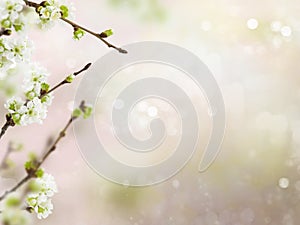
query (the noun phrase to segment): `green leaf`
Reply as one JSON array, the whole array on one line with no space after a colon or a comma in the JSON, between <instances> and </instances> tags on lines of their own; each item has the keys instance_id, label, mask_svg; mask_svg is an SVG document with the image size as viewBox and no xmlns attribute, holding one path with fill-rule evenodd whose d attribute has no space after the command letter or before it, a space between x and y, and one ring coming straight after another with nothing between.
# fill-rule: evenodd
<instances>
[{"instance_id":1,"label":"green leaf","mask_svg":"<svg viewBox=\"0 0 300 225\"><path fill-rule=\"evenodd\" d=\"M23 24L14 24L14 26L13 24L14 28L17 32L22 30L23 28Z\"/></svg>"},{"instance_id":2,"label":"green leaf","mask_svg":"<svg viewBox=\"0 0 300 225\"><path fill-rule=\"evenodd\" d=\"M62 15L63 18L67 18L69 15L69 10L67 6L63 5L61 5L60 8Z\"/></svg>"},{"instance_id":3,"label":"green leaf","mask_svg":"<svg viewBox=\"0 0 300 225\"><path fill-rule=\"evenodd\" d=\"M20 121L21 119L20 115L16 113L17 114L13 114L11 115L13 120L15 124L20 125Z\"/></svg>"},{"instance_id":4,"label":"green leaf","mask_svg":"<svg viewBox=\"0 0 300 225\"><path fill-rule=\"evenodd\" d=\"M86 119L90 117L92 113L93 109L91 106L86 106L84 109L84 113L83 118Z\"/></svg>"},{"instance_id":5,"label":"green leaf","mask_svg":"<svg viewBox=\"0 0 300 225\"><path fill-rule=\"evenodd\" d=\"M75 40L80 40L85 34L85 33L82 29L78 28L74 28L73 37Z\"/></svg>"}]
</instances>

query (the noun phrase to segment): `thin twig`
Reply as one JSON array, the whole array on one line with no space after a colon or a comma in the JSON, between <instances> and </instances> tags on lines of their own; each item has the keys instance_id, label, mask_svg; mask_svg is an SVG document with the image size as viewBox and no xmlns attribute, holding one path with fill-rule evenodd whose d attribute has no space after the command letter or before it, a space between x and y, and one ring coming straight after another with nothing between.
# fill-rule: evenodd
<instances>
[{"instance_id":1,"label":"thin twig","mask_svg":"<svg viewBox=\"0 0 300 225\"><path fill-rule=\"evenodd\" d=\"M127 54L125 53L129 53L127 51L123 49L112 44L106 40L105 39L102 35L101 37L101 33L97 33L90 30L68 19L61 17L60 18L61 20L67 23L73 27L73 29L81 29L86 32L102 41L107 47L112 48L116 50L120 53ZM36 3L26 0L24 0L24 1L27 6L35 8L36 12L41 5L41 4Z\"/></svg>"},{"instance_id":2,"label":"thin twig","mask_svg":"<svg viewBox=\"0 0 300 225\"><path fill-rule=\"evenodd\" d=\"M44 97L45 95L49 94L58 88L65 84L69 84L70 82L67 81L66 78L65 79L56 85L48 91L41 94L40 98ZM87 65L80 70L76 72L73 73L73 74L75 77L79 75L83 72L89 69L92 64L93 63L88 63Z\"/></svg>"},{"instance_id":3,"label":"thin twig","mask_svg":"<svg viewBox=\"0 0 300 225\"><path fill-rule=\"evenodd\" d=\"M0 166L0 170L3 169L7 168L8 164L7 166L7 161L9 157L10 154L12 154L10 153L14 151L14 149L12 145L12 142L9 142L8 147L4 156L1 162Z\"/></svg>"},{"instance_id":4,"label":"thin twig","mask_svg":"<svg viewBox=\"0 0 300 225\"><path fill-rule=\"evenodd\" d=\"M64 128L60 131L59 135L54 142L43 156L36 164L35 168L29 172L28 172L26 176L18 182L15 186L3 193L0 197L0 202L6 198L8 194L14 192L22 186L28 181L33 178L34 178L36 173L41 166L46 160L52 152L54 152L57 147L57 145L61 140L61 139L65 137L66 133L66 132L69 127L77 118L78 117L75 117L71 116Z\"/></svg>"},{"instance_id":5,"label":"thin twig","mask_svg":"<svg viewBox=\"0 0 300 225\"><path fill-rule=\"evenodd\" d=\"M75 28L79 28L94 36L100 40L110 48L116 49L119 52L124 54L129 53L126 50L119 47L117 47L114 45L110 43L106 40L104 39L106 38L101 37L101 33L97 33L90 30L84 27L69 20L65 18L61 17L60 19L69 24L75 29Z\"/></svg>"}]
</instances>

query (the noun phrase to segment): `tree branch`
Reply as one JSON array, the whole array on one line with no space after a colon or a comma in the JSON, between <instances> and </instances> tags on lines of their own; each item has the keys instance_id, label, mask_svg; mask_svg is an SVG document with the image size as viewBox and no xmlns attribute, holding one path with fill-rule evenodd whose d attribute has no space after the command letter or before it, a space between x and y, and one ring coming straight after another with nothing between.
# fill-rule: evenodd
<instances>
[{"instance_id":1,"label":"tree branch","mask_svg":"<svg viewBox=\"0 0 300 225\"><path fill-rule=\"evenodd\" d=\"M6 117L6 122L1 129L0 138L1 139L8 129L10 127L16 126L15 125L15 124L10 114L7 114Z\"/></svg>"},{"instance_id":2,"label":"tree branch","mask_svg":"<svg viewBox=\"0 0 300 225\"><path fill-rule=\"evenodd\" d=\"M10 127L16 126L10 114L7 114L6 117L6 121L2 128L1 127L0 139L1 141L1 139L8 129ZM56 85L48 91L46 92L40 93L42 94L38 97L41 98L48 94L52 92L63 85L66 84L70 83L71 82L67 82L66 77L65 79ZM81 70L78 71L73 73L73 74L75 77L82 73L83 72L89 69L89 68L92 64L93 63L88 63L88 64L84 66Z\"/></svg>"},{"instance_id":3,"label":"tree branch","mask_svg":"<svg viewBox=\"0 0 300 225\"><path fill-rule=\"evenodd\" d=\"M70 25L74 28L73 29L79 28L102 41L107 47L112 48L116 50L120 53L127 54L125 53L129 53L127 51L123 49L112 44L106 40L105 39L102 35L101 37L101 33L97 33L90 30L74 22L62 17L60 17L61 20ZM36 3L26 0L24 0L25 4L30 7L35 8L36 12L38 8L39 7L41 6L41 2L40 4Z\"/></svg>"},{"instance_id":4,"label":"tree branch","mask_svg":"<svg viewBox=\"0 0 300 225\"><path fill-rule=\"evenodd\" d=\"M0 31L0 37L3 36L7 36L11 35L11 30L3 28L1 28Z\"/></svg>"},{"instance_id":5,"label":"tree branch","mask_svg":"<svg viewBox=\"0 0 300 225\"><path fill-rule=\"evenodd\" d=\"M66 84L70 84L70 82L68 82L66 78L65 79L56 85L48 91L41 94L40 98L44 97L46 95L51 93L60 87ZM76 72L73 73L73 74L75 77L79 75L83 72L89 69L92 64L93 63L88 63L87 65L80 70Z\"/></svg>"},{"instance_id":6,"label":"tree branch","mask_svg":"<svg viewBox=\"0 0 300 225\"><path fill-rule=\"evenodd\" d=\"M8 166L7 161L11 153L15 150L12 145L12 142L9 142L8 147L4 156L1 162L0 166L0 170L3 169L7 168Z\"/></svg>"},{"instance_id":7,"label":"tree branch","mask_svg":"<svg viewBox=\"0 0 300 225\"><path fill-rule=\"evenodd\" d=\"M22 186L28 181L33 178L35 178L36 175L35 175L37 171L50 155L53 151L54 152L57 147L57 145L61 140L61 139L65 137L67 129L71 126L70 125L78 118L76 117L71 116L64 128L60 131L59 135L54 142L49 148L43 156L37 163L35 169L34 169L27 173L27 175L22 179L14 186L10 189L3 193L0 197L0 202L6 198L8 194L14 192ZM83 102L82 102L81 105L85 103Z\"/></svg>"}]
</instances>

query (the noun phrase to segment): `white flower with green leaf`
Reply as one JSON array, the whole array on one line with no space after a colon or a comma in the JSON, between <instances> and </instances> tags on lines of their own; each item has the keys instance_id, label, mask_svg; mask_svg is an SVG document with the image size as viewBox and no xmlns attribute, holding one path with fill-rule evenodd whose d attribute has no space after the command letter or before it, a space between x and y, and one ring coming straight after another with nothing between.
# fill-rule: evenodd
<instances>
[{"instance_id":1,"label":"white flower with green leaf","mask_svg":"<svg viewBox=\"0 0 300 225\"><path fill-rule=\"evenodd\" d=\"M25 23L23 22L24 17L21 17L20 14L25 4L23 0L4 0L0 1L0 17L1 27L5 28L6 29L10 29L14 28L17 32L23 29Z\"/></svg>"},{"instance_id":2,"label":"white flower with green leaf","mask_svg":"<svg viewBox=\"0 0 300 225\"><path fill-rule=\"evenodd\" d=\"M1 37L0 40L0 78L5 78L7 75L7 73L10 69L15 67L17 63L24 62L29 62L30 58L31 58L32 46L31 42L26 38L19 38Z\"/></svg>"},{"instance_id":3,"label":"white flower with green leaf","mask_svg":"<svg viewBox=\"0 0 300 225\"><path fill-rule=\"evenodd\" d=\"M32 64L26 72L23 86L24 94L27 100L23 100L19 97L14 97L6 101L5 107L8 111L16 125L26 126L33 123L37 123L41 124L46 117L47 116L48 106L50 106L53 98L52 94L46 94L49 89L49 85L47 82L48 72L42 67L37 64Z\"/></svg>"},{"instance_id":4,"label":"white flower with green leaf","mask_svg":"<svg viewBox=\"0 0 300 225\"><path fill-rule=\"evenodd\" d=\"M0 223L6 225L26 225L30 223L30 218L28 212L27 212L23 209L22 208L22 203L20 195L16 193L12 193L14 194L11 194L6 198L2 209L1 208L2 213L0 215Z\"/></svg>"},{"instance_id":5,"label":"white flower with green leaf","mask_svg":"<svg viewBox=\"0 0 300 225\"><path fill-rule=\"evenodd\" d=\"M39 23L43 29L44 28L52 27L58 19L63 18L68 18L71 16L73 8L71 4L66 1L47 0L47 1L42 2L42 4L38 7L37 11L39 15Z\"/></svg>"},{"instance_id":6,"label":"white flower with green leaf","mask_svg":"<svg viewBox=\"0 0 300 225\"><path fill-rule=\"evenodd\" d=\"M54 179L52 175L44 173L42 170L39 170L38 177L33 181L32 182L30 186L31 191L32 192L27 195L26 200L27 205L30 209L36 213L38 218L40 219L44 219L48 217L52 212L53 208L53 205L50 198L51 197L56 193L57 193L57 187Z\"/></svg>"}]
</instances>

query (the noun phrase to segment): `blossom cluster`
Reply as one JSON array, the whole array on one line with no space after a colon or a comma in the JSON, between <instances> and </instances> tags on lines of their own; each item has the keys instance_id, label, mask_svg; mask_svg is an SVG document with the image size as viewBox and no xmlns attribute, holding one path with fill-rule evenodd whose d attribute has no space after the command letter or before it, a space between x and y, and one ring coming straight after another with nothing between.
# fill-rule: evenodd
<instances>
[{"instance_id":1,"label":"blossom cluster","mask_svg":"<svg viewBox=\"0 0 300 225\"><path fill-rule=\"evenodd\" d=\"M0 79L2 79L6 77L8 70L16 66L17 63L26 62L28 63L30 59L32 50L32 43L26 38L16 38L12 39L8 37L1 37L0 40Z\"/></svg>"},{"instance_id":2,"label":"blossom cluster","mask_svg":"<svg viewBox=\"0 0 300 225\"><path fill-rule=\"evenodd\" d=\"M5 29L19 31L23 30L23 29L25 25L25 17L21 13L25 4L23 0L6 0L4 1L0 1L0 21L1 27Z\"/></svg>"},{"instance_id":3,"label":"blossom cluster","mask_svg":"<svg viewBox=\"0 0 300 225\"><path fill-rule=\"evenodd\" d=\"M61 0L60 1L52 0L49 0L42 2L38 8L37 7L37 11L39 15L39 24L40 24L42 28L52 27L61 17L63 18L67 18L71 17L72 13L73 7L69 2Z\"/></svg>"},{"instance_id":4,"label":"blossom cluster","mask_svg":"<svg viewBox=\"0 0 300 225\"><path fill-rule=\"evenodd\" d=\"M23 88L24 94L26 97L26 101L19 97L13 97L7 100L5 107L8 111L12 118L15 124L25 126L34 123L40 123L46 118L47 114L47 109L49 105L51 105L53 97L51 94L46 94L49 89L49 85L47 82L47 77L48 75L47 70L37 64L32 64L28 70L26 70Z\"/></svg>"},{"instance_id":5,"label":"blossom cluster","mask_svg":"<svg viewBox=\"0 0 300 225\"><path fill-rule=\"evenodd\" d=\"M5 200L4 204L3 205L2 213L0 215L0 220L1 224L14 225L26 225L31 221L29 215L26 211L22 209L22 202L21 197L18 193L13 193L8 196Z\"/></svg>"},{"instance_id":6,"label":"blossom cluster","mask_svg":"<svg viewBox=\"0 0 300 225\"><path fill-rule=\"evenodd\" d=\"M52 212L53 208L53 205L51 201L51 197L56 193L57 193L57 187L53 176L49 174L43 173L40 177L36 178L31 185L32 192L27 195L26 200L27 205L30 209L36 213L38 218L40 219L44 219L48 217Z\"/></svg>"}]
</instances>

